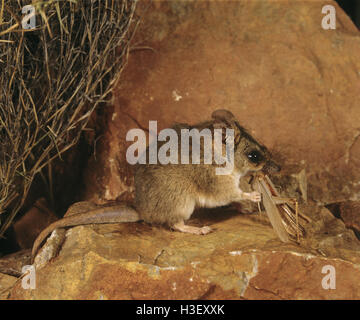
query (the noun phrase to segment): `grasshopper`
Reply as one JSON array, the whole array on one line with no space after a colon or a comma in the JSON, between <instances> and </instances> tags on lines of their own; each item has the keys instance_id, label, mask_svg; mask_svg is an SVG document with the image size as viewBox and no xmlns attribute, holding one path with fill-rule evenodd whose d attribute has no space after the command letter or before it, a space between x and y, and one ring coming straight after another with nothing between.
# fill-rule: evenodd
<instances>
[{"instance_id":1,"label":"grasshopper","mask_svg":"<svg viewBox=\"0 0 360 320\"><path fill-rule=\"evenodd\" d=\"M281 197L278 191L270 179L266 174L257 174L254 178L254 188L260 192L262 196L262 202L271 224L281 241L286 242L294 241L300 244L300 238L305 236L305 229L303 225L305 223L311 222L311 219L298 211L298 201L294 198L287 198ZM259 212L260 210L260 204L259 206Z\"/></svg>"}]
</instances>

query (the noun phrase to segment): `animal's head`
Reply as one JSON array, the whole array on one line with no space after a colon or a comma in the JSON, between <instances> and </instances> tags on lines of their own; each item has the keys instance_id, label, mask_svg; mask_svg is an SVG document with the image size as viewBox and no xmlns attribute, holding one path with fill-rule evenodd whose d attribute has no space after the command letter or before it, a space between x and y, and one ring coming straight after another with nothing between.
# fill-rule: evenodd
<instances>
[{"instance_id":1,"label":"animal's head","mask_svg":"<svg viewBox=\"0 0 360 320\"><path fill-rule=\"evenodd\" d=\"M234 165L237 170L241 171L242 174L263 170L265 172L279 172L281 167L272 160L271 155L267 148L256 141L239 123L232 113L228 110L220 109L222 110L217 110L212 113L212 117L214 121L213 127L216 128L226 129L226 128L234 130ZM224 143L227 138L225 134L223 138Z\"/></svg>"}]
</instances>

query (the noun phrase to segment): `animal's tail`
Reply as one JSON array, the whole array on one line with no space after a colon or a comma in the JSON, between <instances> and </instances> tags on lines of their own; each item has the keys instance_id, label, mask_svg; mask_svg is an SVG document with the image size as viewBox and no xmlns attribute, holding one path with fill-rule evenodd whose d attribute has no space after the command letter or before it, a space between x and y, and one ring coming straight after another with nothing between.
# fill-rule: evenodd
<instances>
[{"instance_id":1,"label":"animal's tail","mask_svg":"<svg viewBox=\"0 0 360 320\"><path fill-rule=\"evenodd\" d=\"M39 248L43 242L48 236L51 232L58 228L61 228L74 226L92 224L106 224L111 223L134 222L139 221L140 219L139 215L135 209L130 207L126 205L114 205L116 206L103 207L86 212L73 215L65 217L51 224L42 231L36 239L33 245L32 252L31 262L33 263Z\"/></svg>"}]
</instances>

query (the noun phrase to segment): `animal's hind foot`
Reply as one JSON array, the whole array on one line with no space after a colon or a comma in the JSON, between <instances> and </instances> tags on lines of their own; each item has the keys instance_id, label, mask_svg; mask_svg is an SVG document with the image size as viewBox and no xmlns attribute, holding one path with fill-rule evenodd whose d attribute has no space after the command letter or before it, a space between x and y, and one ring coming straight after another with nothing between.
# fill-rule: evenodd
<instances>
[{"instance_id":1,"label":"animal's hind foot","mask_svg":"<svg viewBox=\"0 0 360 320\"><path fill-rule=\"evenodd\" d=\"M181 232L199 235L205 235L211 232L212 232L212 229L210 227L206 226L200 228L198 227L191 226L185 225L183 221L173 225L173 229Z\"/></svg>"}]
</instances>

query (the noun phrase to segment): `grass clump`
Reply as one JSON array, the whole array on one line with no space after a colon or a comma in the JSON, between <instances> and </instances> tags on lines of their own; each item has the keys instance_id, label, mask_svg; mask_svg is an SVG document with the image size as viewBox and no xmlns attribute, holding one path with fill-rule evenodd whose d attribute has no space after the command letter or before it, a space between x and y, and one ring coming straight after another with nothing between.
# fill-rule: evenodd
<instances>
[{"instance_id":1,"label":"grass clump","mask_svg":"<svg viewBox=\"0 0 360 320\"><path fill-rule=\"evenodd\" d=\"M135 29L135 0L34 0L30 3L35 10L36 28L24 30L22 26L24 15L21 9L31 1L11 0L0 0L0 222L0 237L3 235L24 203L35 176L51 165L52 161L77 143L81 133L87 125L90 115L99 104L106 101L126 62L129 48L129 41Z\"/></svg>"}]
</instances>

